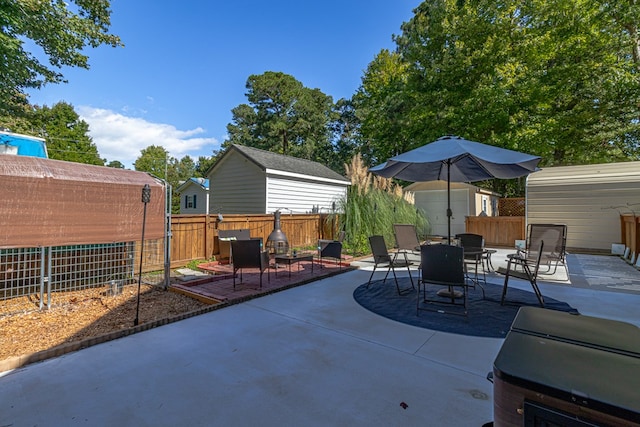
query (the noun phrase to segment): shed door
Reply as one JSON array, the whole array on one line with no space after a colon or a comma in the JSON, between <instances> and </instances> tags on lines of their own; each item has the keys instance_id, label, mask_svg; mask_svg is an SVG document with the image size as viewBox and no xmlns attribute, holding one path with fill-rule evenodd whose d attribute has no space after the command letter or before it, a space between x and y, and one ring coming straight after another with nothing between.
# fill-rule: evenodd
<instances>
[{"instance_id":1,"label":"shed door","mask_svg":"<svg viewBox=\"0 0 640 427\"><path fill-rule=\"evenodd\" d=\"M415 192L415 206L424 210L431 226L431 234L436 235L447 236L448 229L447 224L447 190L428 190ZM465 232L465 216L469 215L469 197L468 189L451 189L451 208L453 214L451 218L451 233L453 237L456 234Z\"/></svg>"}]
</instances>

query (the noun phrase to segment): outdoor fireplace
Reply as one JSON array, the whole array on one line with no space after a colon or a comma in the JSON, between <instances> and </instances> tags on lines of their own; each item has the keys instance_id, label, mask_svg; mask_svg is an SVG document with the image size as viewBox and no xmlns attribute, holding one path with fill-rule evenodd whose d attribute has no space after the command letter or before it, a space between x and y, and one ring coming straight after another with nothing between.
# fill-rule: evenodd
<instances>
[{"instance_id":1,"label":"outdoor fireplace","mask_svg":"<svg viewBox=\"0 0 640 427\"><path fill-rule=\"evenodd\" d=\"M280 220L280 211L278 210L274 212L274 229L270 234L267 239L266 245L266 249L267 253L276 255L287 254L289 250L289 245L288 240L285 234L281 229Z\"/></svg>"}]
</instances>

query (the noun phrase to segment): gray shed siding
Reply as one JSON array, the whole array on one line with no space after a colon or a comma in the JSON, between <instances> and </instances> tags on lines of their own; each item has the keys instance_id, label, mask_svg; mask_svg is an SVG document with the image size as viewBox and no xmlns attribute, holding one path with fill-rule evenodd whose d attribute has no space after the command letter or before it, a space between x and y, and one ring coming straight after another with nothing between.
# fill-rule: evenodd
<instances>
[{"instance_id":1,"label":"gray shed siding","mask_svg":"<svg viewBox=\"0 0 640 427\"><path fill-rule=\"evenodd\" d=\"M314 207L320 207L320 212L331 212L332 207L332 203L346 196L346 184L339 185L330 183L324 183L302 178L288 178L271 175L267 177L267 214L281 208L296 213L308 213L312 211Z\"/></svg>"},{"instance_id":2,"label":"gray shed siding","mask_svg":"<svg viewBox=\"0 0 640 427\"><path fill-rule=\"evenodd\" d=\"M234 155L223 158L224 166L213 170L209 176L210 188L210 212L214 214L219 212L231 214L260 214L265 213L264 209L266 198L266 187L264 173L255 163L239 155Z\"/></svg>"},{"instance_id":3,"label":"gray shed siding","mask_svg":"<svg viewBox=\"0 0 640 427\"><path fill-rule=\"evenodd\" d=\"M448 232L447 205L447 194L446 190L421 190L415 192L415 206L423 210L430 224L430 234L434 235L447 236ZM468 189L451 189L451 200L450 200L452 212L451 223L451 232L452 236L465 232L465 216L469 215L470 207L470 197Z\"/></svg>"},{"instance_id":4,"label":"gray shed siding","mask_svg":"<svg viewBox=\"0 0 640 427\"><path fill-rule=\"evenodd\" d=\"M206 190L196 184L189 184L180 194L180 214L206 214L207 212L208 195ZM195 197L195 208L191 208L186 206L185 197Z\"/></svg>"},{"instance_id":5,"label":"gray shed siding","mask_svg":"<svg viewBox=\"0 0 640 427\"><path fill-rule=\"evenodd\" d=\"M632 208L640 214L640 162L619 163L546 168L532 174L527 178L527 194L526 223L560 223L567 224L567 247L571 250L586 250L611 251L611 244L620 242L620 213L629 213ZM626 203L639 205L628 207Z\"/></svg>"},{"instance_id":6,"label":"gray shed siding","mask_svg":"<svg viewBox=\"0 0 640 427\"><path fill-rule=\"evenodd\" d=\"M451 207L452 211L451 230L452 235L466 232L465 216L477 216L483 211L483 200L486 200L487 210L486 215L494 215L492 199L497 205L498 195L494 193L479 188L471 184L451 182ZM447 183L443 181L414 182L403 189L407 192L413 192L415 197L415 206L423 210L431 226L430 233L434 235L447 235L448 229L448 223L446 214L447 206Z\"/></svg>"},{"instance_id":7,"label":"gray shed siding","mask_svg":"<svg viewBox=\"0 0 640 427\"><path fill-rule=\"evenodd\" d=\"M243 213L268 214L280 209L290 212L301 213L311 212L316 207L320 207L322 212L330 212L333 202L345 195L350 182L338 173L317 162L283 155L251 147L233 144L211 168L207 173L210 184L210 213Z\"/></svg>"}]
</instances>

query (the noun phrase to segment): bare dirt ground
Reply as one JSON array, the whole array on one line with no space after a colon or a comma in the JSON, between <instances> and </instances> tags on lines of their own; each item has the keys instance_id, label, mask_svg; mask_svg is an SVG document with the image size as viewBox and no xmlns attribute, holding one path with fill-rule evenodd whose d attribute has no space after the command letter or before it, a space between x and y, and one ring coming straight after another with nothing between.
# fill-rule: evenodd
<instances>
[{"instance_id":1,"label":"bare dirt ground","mask_svg":"<svg viewBox=\"0 0 640 427\"><path fill-rule=\"evenodd\" d=\"M0 361L11 357L34 353L68 343L79 341L132 327L136 316L137 294L137 285L126 286L119 295L111 296L106 288L94 288L55 296L55 306L48 310L35 310L35 301L27 301L26 306L31 305L30 309L8 315L0 315ZM204 303L180 294L166 291L150 285L142 285L140 297L139 316L139 324L172 317L206 307Z\"/></svg>"}]
</instances>

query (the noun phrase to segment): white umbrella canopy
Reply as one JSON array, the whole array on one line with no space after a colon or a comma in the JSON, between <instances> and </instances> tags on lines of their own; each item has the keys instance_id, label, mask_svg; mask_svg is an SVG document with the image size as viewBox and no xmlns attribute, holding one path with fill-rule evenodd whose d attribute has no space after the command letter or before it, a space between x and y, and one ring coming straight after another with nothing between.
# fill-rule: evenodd
<instances>
[{"instance_id":1,"label":"white umbrella canopy","mask_svg":"<svg viewBox=\"0 0 640 427\"><path fill-rule=\"evenodd\" d=\"M450 243L451 235L450 182L475 182L494 178L509 179L521 177L537 170L540 157L467 140L457 136L443 136L435 141L389 159L384 163L368 169L373 173L388 178L392 177L412 182L442 180L447 181L448 203L447 215L448 219L448 238Z\"/></svg>"}]
</instances>

